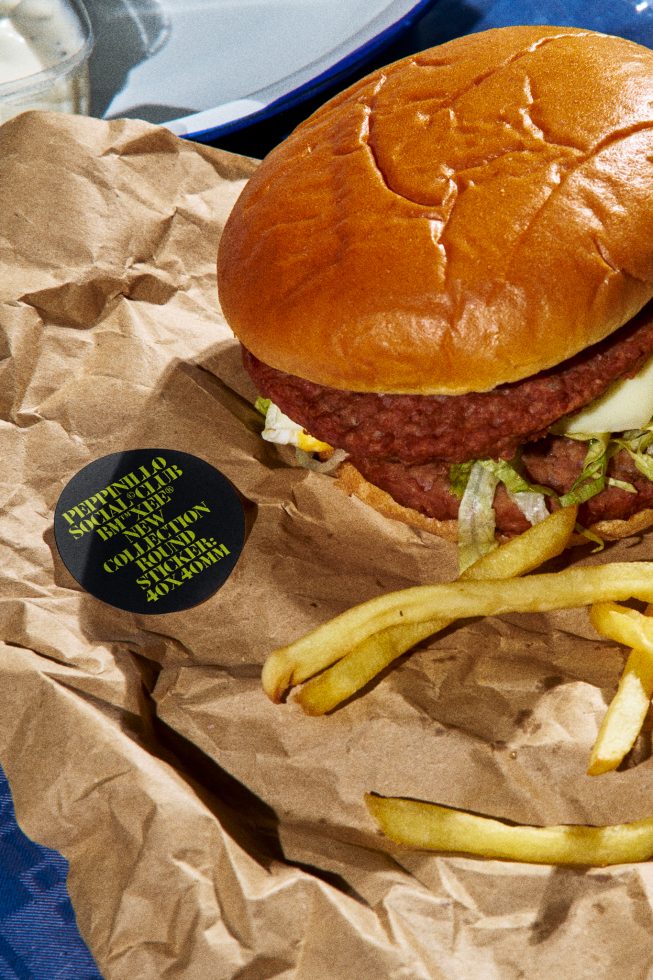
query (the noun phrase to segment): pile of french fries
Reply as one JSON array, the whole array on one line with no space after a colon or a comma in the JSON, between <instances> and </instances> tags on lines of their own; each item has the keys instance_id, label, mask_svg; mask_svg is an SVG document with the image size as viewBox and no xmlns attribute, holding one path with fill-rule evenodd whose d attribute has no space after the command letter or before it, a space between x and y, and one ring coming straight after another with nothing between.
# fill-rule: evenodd
<instances>
[{"instance_id":1,"label":"pile of french fries","mask_svg":"<svg viewBox=\"0 0 653 980\"><path fill-rule=\"evenodd\" d=\"M576 526L577 507L556 510L545 520L484 556L453 583L410 588L375 598L348 610L289 645L272 652L265 663L262 676L264 690L273 701L280 702L291 688L302 685L296 698L308 715L326 714L363 689L377 675L414 646L460 619L517 612L538 612L589 605L592 625L601 636L630 648L619 685L603 721L589 759L588 774L597 775L616 769L631 749L643 725L653 694L653 562L614 563L522 577L563 552ZM386 836L399 843L418 848L453 851L539 863L603 865L643 860L653 856L653 817L633 823L600 827L584 826L527 827L507 823L431 803L368 794L365 804ZM633 598L650 604L644 614L619 603Z\"/></svg>"}]
</instances>

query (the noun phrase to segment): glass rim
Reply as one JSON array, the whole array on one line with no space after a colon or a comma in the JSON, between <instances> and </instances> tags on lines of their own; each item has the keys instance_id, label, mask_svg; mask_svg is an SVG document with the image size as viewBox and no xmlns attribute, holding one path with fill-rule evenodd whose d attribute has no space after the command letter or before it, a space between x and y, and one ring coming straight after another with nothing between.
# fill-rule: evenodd
<instances>
[{"instance_id":1,"label":"glass rim","mask_svg":"<svg viewBox=\"0 0 653 980\"><path fill-rule=\"evenodd\" d=\"M42 70L17 79L5 82L0 84L0 100L15 98L21 98L51 87L54 82L71 74L89 59L94 43L92 26L87 12L81 0L59 0L74 11L81 29L83 37L82 43L79 49L56 64Z\"/></svg>"}]
</instances>

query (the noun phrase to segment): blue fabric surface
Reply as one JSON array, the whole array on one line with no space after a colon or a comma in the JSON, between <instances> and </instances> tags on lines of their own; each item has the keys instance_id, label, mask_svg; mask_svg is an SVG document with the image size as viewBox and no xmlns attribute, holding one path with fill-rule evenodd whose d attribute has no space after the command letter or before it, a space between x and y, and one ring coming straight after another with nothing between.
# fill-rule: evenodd
<instances>
[{"instance_id":1,"label":"blue fabric surface","mask_svg":"<svg viewBox=\"0 0 653 980\"><path fill-rule=\"evenodd\" d=\"M0 980L98 980L101 976L78 930L73 909L66 888L68 863L60 854L33 842L21 831L17 823L10 788L4 773L0 768Z\"/></svg>"},{"instance_id":2,"label":"blue fabric surface","mask_svg":"<svg viewBox=\"0 0 653 980\"><path fill-rule=\"evenodd\" d=\"M495 0L436 0L434 7L415 27L414 46L420 48L436 45L459 35L504 26L519 24L545 24L586 28L625 37L653 48L653 11L646 0L611 0L604 2L593 0Z\"/></svg>"}]
</instances>

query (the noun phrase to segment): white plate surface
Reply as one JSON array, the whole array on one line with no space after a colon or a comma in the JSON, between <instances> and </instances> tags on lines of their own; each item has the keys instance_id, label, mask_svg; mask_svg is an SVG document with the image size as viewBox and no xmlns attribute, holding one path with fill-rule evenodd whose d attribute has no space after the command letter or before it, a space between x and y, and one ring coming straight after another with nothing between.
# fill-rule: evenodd
<instances>
[{"instance_id":1,"label":"white plate surface","mask_svg":"<svg viewBox=\"0 0 653 980\"><path fill-rule=\"evenodd\" d=\"M405 24L429 5L425 0L231 0L117 0L112 6L116 26L124 36L125 26L142 34L142 59L131 68L103 112L105 116L135 115L140 107L180 107L176 119L163 118L163 122L178 133L191 135L228 124L268 107L278 99L294 95L325 72L334 72L343 59L364 57L366 48L372 49L380 35L399 33ZM86 0L92 14L93 5L107 0ZM106 6L103 15L106 24Z\"/></svg>"}]
</instances>

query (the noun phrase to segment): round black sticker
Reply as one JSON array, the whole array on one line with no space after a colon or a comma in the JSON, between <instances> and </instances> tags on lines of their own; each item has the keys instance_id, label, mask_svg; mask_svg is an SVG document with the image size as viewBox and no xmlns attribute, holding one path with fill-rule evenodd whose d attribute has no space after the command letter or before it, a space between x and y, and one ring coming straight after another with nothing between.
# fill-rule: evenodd
<instances>
[{"instance_id":1,"label":"round black sticker","mask_svg":"<svg viewBox=\"0 0 653 980\"><path fill-rule=\"evenodd\" d=\"M67 568L82 587L108 604L136 613L165 613L181 611L207 599L228 579L242 551L245 535L244 511L237 491L222 473L198 457L180 451L163 449L141 449L115 453L96 460L79 471L64 488L55 510L54 528L57 547Z\"/></svg>"}]
</instances>

